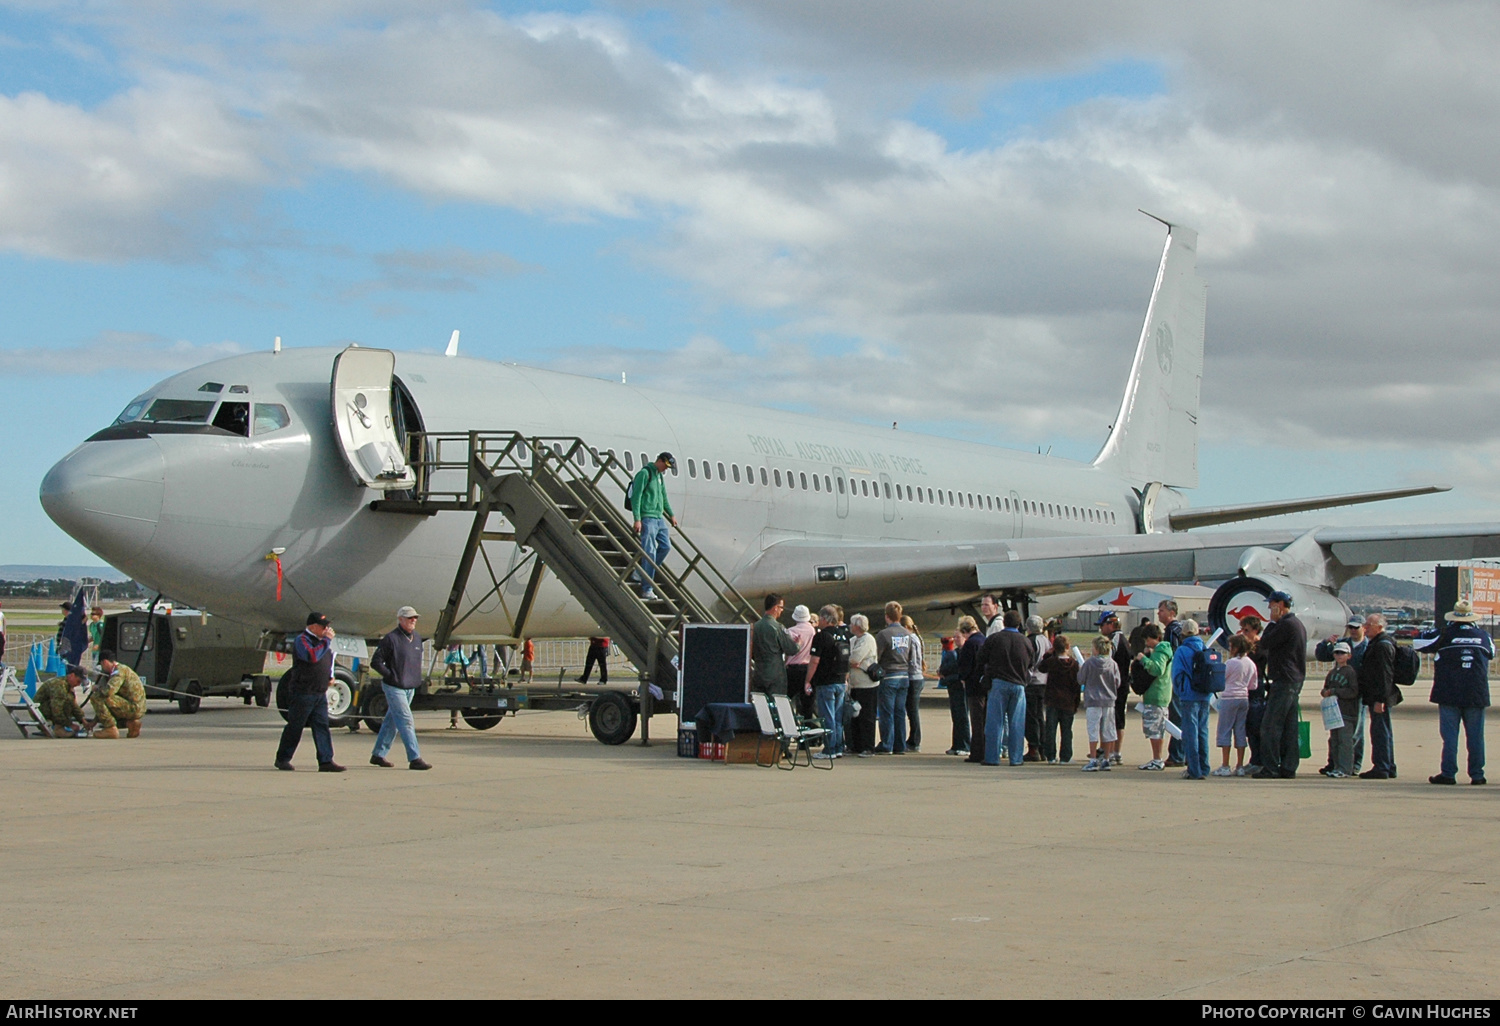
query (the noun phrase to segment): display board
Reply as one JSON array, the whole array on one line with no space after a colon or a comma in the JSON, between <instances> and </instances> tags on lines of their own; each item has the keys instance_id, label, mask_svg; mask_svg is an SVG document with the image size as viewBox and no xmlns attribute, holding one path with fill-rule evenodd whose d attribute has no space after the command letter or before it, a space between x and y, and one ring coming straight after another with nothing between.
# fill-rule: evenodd
<instances>
[{"instance_id":1,"label":"display board","mask_svg":"<svg viewBox=\"0 0 1500 1026\"><path fill-rule=\"evenodd\" d=\"M709 703L727 702L744 703L749 701L749 685L751 638L749 624L690 624L683 627L682 650L679 660L678 701L680 726L695 724L699 712Z\"/></svg>"}]
</instances>

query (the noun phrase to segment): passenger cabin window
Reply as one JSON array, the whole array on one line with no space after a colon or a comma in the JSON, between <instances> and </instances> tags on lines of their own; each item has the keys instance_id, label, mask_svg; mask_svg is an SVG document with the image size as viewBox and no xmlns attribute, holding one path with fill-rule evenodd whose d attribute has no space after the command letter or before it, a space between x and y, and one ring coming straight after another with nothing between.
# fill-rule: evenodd
<instances>
[{"instance_id":1,"label":"passenger cabin window","mask_svg":"<svg viewBox=\"0 0 1500 1026\"><path fill-rule=\"evenodd\" d=\"M867 497L869 493L868 488L868 481L862 478L859 483L860 487L861 495Z\"/></svg>"},{"instance_id":2,"label":"passenger cabin window","mask_svg":"<svg viewBox=\"0 0 1500 1026\"><path fill-rule=\"evenodd\" d=\"M727 480L727 477L725 465L720 461L717 465L718 478L721 482Z\"/></svg>"},{"instance_id":3,"label":"passenger cabin window","mask_svg":"<svg viewBox=\"0 0 1500 1026\"><path fill-rule=\"evenodd\" d=\"M640 455L640 464L643 469L653 462L649 459L646 453L642 452Z\"/></svg>"},{"instance_id":4,"label":"passenger cabin window","mask_svg":"<svg viewBox=\"0 0 1500 1026\"><path fill-rule=\"evenodd\" d=\"M166 423L206 423L215 404L215 400L196 400L158 399L153 403L143 419L149 422Z\"/></svg>"},{"instance_id":5,"label":"passenger cabin window","mask_svg":"<svg viewBox=\"0 0 1500 1026\"><path fill-rule=\"evenodd\" d=\"M697 474L695 460L692 458L688 458L687 463L690 478L696 478Z\"/></svg>"},{"instance_id":6,"label":"passenger cabin window","mask_svg":"<svg viewBox=\"0 0 1500 1026\"><path fill-rule=\"evenodd\" d=\"M245 402L226 402L221 404L212 422L213 426L248 438L250 432L249 404Z\"/></svg>"},{"instance_id":7,"label":"passenger cabin window","mask_svg":"<svg viewBox=\"0 0 1500 1026\"><path fill-rule=\"evenodd\" d=\"M883 485L884 497L888 499L892 497L890 482L885 482Z\"/></svg>"},{"instance_id":8,"label":"passenger cabin window","mask_svg":"<svg viewBox=\"0 0 1500 1026\"><path fill-rule=\"evenodd\" d=\"M633 466L632 455L628 451L624 453L624 460L627 471L633 471L634 467Z\"/></svg>"},{"instance_id":9,"label":"passenger cabin window","mask_svg":"<svg viewBox=\"0 0 1500 1026\"><path fill-rule=\"evenodd\" d=\"M773 469L773 479L776 487L782 487L782 477L780 469Z\"/></svg>"},{"instance_id":10,"label":"passenger cabin window","mask_svg":"<svg viewBox=\"0 0 1500 1026\"><path fill-rule=\"evenodd\" d=\"M845 493L845 483L844 478L840 477L835 479L836 481L838 492L841 495Z\"/></svg>"},{"instance_id":11,"label":"passenger cabin window","mask_svg":"<svg viewBox=\"0 0 1500 1026\"><path fill-rule=\"evenodd\" d=\"M740 470L738 465L731 465L733 483L739 483L741 479Z\"/></svg>"},{"instance_id":12,"label":"passenger cabin window","mask_svg":"<svg viewBox=\"0 0 1500 1026\"><path fill-rule=\"evenodd\" d=\"M762 467L759 470L760 481L763 486L768 485L768 476L766 468Z\"/></svg>"},{"instance_id":13,"label":"passenger cabin window","mask_svg":"<svg viewBox=\"0 0 1500 1026\"><path fill-rule=\"evenodd\" d=\"M800 485L803 490L807 490L808 486L808 480L805 472L799 472Z\"/></svg>"},{"instance_id":14,"label":"passenger cabin window","mask_svg":"<svg viewBox=\"0 0 1500 1026\"><path fill-rule=\"evenodd\" d=\"M280 404L270 404L256 403L254 409L253 434L258 436L282 429L290 425L290 417L285 407Z\"/></svg>"}]
</instances>

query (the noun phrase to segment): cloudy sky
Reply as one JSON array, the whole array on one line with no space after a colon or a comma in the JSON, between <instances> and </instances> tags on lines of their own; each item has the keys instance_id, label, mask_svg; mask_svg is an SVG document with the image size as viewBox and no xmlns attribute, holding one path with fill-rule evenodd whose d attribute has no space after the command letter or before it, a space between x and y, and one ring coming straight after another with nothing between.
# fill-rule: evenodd
<instances>
[{"instance_id":1,"label":"cloudy sky","mask_svg":"<svg viewBox=\"0 0 1500 1026\"><path fill-rule=\"evenodd\" d=\"M1148 209L1200 230L1200 272L1210 284L1199 505L1444 481L1453 493L1319 518L1344 522L1496 519L1500 356L1500 8L1487 3L1139 4L771 0L533 4L381 0L63 2L0 0L0 426L7 444L0 563L90 561L38 508L35 489L48 466L165 373L238 350L347 342L436 351L460 327L465 352L834 415L1089 459L1118 404L1163 241ZM827 388L840 375L867 387Z\"/></svg>"}]
</instances>

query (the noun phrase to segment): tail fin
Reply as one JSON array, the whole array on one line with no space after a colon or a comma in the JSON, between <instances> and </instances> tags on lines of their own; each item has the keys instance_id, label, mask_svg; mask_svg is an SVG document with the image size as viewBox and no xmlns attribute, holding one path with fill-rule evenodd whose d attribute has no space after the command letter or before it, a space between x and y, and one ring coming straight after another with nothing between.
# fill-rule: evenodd
<instances>
[{"instance_id":1,"label":"tail fin","mask_svg":"<svg viewBox=\"0 0 1500 1026\"><path fill-rule=\"evenodd\" d=\"M1170 229L1122 403L1109 437L1092 465L1110 471L1142 487L1155 481L1170 487L1192 488L1198 485L1197 424L1204 349L1206 285L1196 274L1196 231L1163 221Z\"/></svg>"}]
</instances>

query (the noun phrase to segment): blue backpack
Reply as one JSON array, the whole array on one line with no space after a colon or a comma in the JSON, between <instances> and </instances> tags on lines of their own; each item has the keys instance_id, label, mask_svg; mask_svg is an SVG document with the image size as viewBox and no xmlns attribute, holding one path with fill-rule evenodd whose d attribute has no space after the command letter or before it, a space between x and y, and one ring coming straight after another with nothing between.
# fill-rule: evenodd
<instances>
[{"instance_id":1,"label":"blue backpack","mask_svg":"<svg viewBox=\"0 0 1500 1026\"><path fill-rule=\"evenodd\" d=\"M1221 653L1210 648L1206 648L1194 654L1191 673L1191 685L1194 691L1205 694L1220 694L1225 688L1225 669Z\"/></svg>"}]
</instances>

